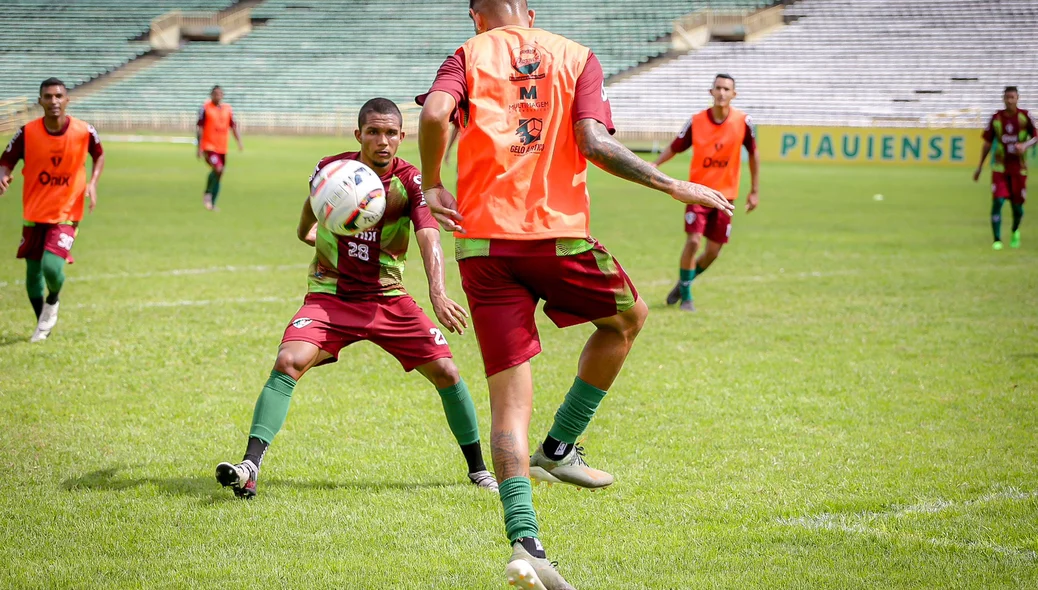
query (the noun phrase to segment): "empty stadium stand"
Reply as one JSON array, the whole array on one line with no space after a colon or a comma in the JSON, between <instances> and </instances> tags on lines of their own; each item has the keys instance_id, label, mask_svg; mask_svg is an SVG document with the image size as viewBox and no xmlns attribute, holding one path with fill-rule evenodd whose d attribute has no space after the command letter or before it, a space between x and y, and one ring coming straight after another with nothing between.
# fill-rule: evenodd
<instances>
[{"instance_id":1,"label":"empty stadium stand","mask_svg":"<svg viewBox=\"0 0 1038 590\"><path fill-rule=\"evenodd\" d=\"M234 108L248 120L250 113L271 121L305 114L334 126L349 117L364 100L378 94L408 104L415 95L427 89L440 62L474 33L463 1L355 0L346 3L321 0L267 0L253 10L252 18L265 24L229 47L195 42L142 72L83 100L76 107L91 112L124 112L127 101L148 107L142 116L166 120L179 115L181 123L190 117L215 82L223 85ZM759 0L658 0L649 5L642 0L555 0L550 4L534 1L532 7L542 7L537 24L592 46L609 74L617 73L666 52L673 19L713 3L736 9L767 4Z\"/></svg>"},{"instance_id":2,"label":"empty stadium stand","mask_svg":"<svg viewBox=\"0 0 1038 590\"><path fill-rule=\"evenodd\" d=\"M3 65L3 82L0 86L0 99L21 96L37 96L39 82L50 76L59 77L71 86L77 86L112 71L150 50L147 40L137 40L148 31L152 19L173 9L192 10L220 10L233 4L233 0L149 0L145 3L134 0L3 0L0 4L0 61Z\"/></svg>"},{"instance_id":3,"label":"empty stadium stand","mask_svg":"<svg viewBox=\"0 0 1038 590\"><path fill-rule=\"evenodd\" d=\"M1038 50L1010 32L1038 29L1038 3L1033 0L804 0L786 9L787 16L795 19L790 25L756 43L711 43L701 49L613 84L609 89L618 128L647 130L680 129L692 111L710 106L707 91L716 72L728 72L737 79L739 96L736 104L753 115L758 123L837 125L980 125L980 118L1001 107L1001 88L1006 85L1019 85L1026 101L1038 98Z\"/></svg>"}]
</instances>

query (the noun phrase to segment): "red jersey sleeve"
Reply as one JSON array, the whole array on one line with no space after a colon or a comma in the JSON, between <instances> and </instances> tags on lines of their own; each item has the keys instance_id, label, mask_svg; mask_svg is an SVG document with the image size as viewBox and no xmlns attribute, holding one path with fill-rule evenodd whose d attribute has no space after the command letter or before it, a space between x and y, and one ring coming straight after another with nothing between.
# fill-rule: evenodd
<instances>
[{"instance_id":1,"label":"red jersey sleeve","mask_svg":"<svg viewBox=\"0 0 1038 590\"><path fill-rule=\"evenodd\" d=\"M410 210L409 214L415 232L424 229L439 229L439 225L432 216L421 188L421 172L416 168L410 165L399 176L407 192Z\"/></svg>"},{"instance_id":2,"label":"red jersey sleeve","mask_svg":"<svg viewBox=\"0 0 1038 590\"><path fill-rule=\"evenodd\" d=\"M593 119L603 124L611 134L616 133L611 116L611 107L605 90L603 69L598 59L592 51L589 56L581 75L577 78L573 107L573 120Z\"/></svg>"},{"instance_id":3,"label":"red jersey sleeve","mask_svg":"<svg viewBox=\"0 0 1038 590\"><path fill-rule=\"evenodd\" d=\"M18 161L24 158L25 145L24 134L24 126L18 129L10 141L2 154L0 154L0 166L4 166L10 170L14 169Z\"/></svg>"},{"instance_id":4,"label":"red jersey sleeve","mask_svg":"<svg viewBox=\"0 0 1038 590\"><path fill-rule=\"evenodd\" d=\"M429 94L435 91L441 91L446 92L455 98L458 108L452 116L452 121L459 122L458 113L467 109L467 100L468 90L465 70L464 51L460 48L456 53L447 58L440 67L432 85L427 93L417 96L414 102L423 106Z\"/></svg>"},{"instance_id":5,"label":"red jersey sleeve","mask_svg":"<svg viewBox=\"0 0 1038 590\"><path fill-rule=\"evenodd\" d=\"M675 153L681 153L691 148L692 146L692 119L690 118L681 131L675 138L670 145L671 151Z\"/></svg>"},{"instance_id":6,"label":"red jersey sleeve","mask_svg":"<svg viewBox=\"0 0 1038 590\"><path fill-rule=\"evenodd\" d=\"M743 142L743 146L747 149L748 154L753 155L756 151L756 147L755 126L751 118L748 114L745 118L745 133Z\"/></svg>"},{"instance_id":7,"label":"red jersey sleeve","mask_svg":"<svg viewBox=\"0 0 1038 590\"><path fill-rule=\"evenodd\" d=\"M197 119L196 126L201 127L204 125L206 116L206 110L204 104L199 110Z\"/></svg>"},{"instance_id":8,"label":"red jersey sleeve","mask_svg":"<svg viewBox=\"0 0 1038 590\"><path fill-rule=\"evenodd\" d=\"M102 144L98 133L92 125L88 125L88 130L90 134L88 148L88 152L91 156L93 160L96 160L102 156L104 152Z\"/></svg>"},{"instance_id":9,"label":"red jersey sleeve","mask_svg":"<svg viewBox=\"0 0 1038 590\"><path fill-rule=\"evenodd\" d=\"M997 112L996 114L992 116L982 135L984 141L989 143L993 142L995 138L994 127L994 122L997 116Z\"/></svg>"}]
</instances>

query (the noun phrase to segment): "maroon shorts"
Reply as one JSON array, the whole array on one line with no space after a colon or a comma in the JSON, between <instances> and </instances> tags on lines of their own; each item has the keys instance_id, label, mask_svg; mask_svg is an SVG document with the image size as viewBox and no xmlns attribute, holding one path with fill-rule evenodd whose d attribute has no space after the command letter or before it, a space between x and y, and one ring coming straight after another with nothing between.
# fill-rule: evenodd
<instances>
[{"instance_id":1,"label":"maroon shorts","mask_svg":"<svg viewBox=\"0 0 1038 590\"><path fill-rule=\"evenodd\" d=\"M306 296L303 305L286 328L282 342L299 341L312 343L334 357L325 362L335 362L341 349L353 343L366 340L374 343L395 357L407 372L432 361L453 356L445 337L409 295L347 300L331 294L311 293Z\"/></svg>"},{"instance_id":2,"label":"maroon shorts","mask_svg":"<svg viewBox=\"0 0 1038 590\"><path fill-rule=\"evenodd\" d=\"M22 238L16 257L24 259L41 260L44 252L50 252L64 259L69 263L75 262L70 253L77 234L77 226L69 224L47 224L37 223L32 225L24 226Z\"/></svg>"},{"instance_id":3,"label":"maroon shorts","mask_svg":"<svg viewBox=\"0 0 1038 590\"><path fill-rule=\"evenodd\" d=\"M463 288L466 294L487 377L528 361L541 351L535 319L535 310L539 300L544 300L544 313L560 328L609 317L628 310L635 305L638 295L631 280L620 265L604 247L596 243L592 250L568 256L549 255L470 257L459 261Z\"/></svg>"},{"instance_id":4,"label":"maroon shorts","mask_svg":"<svg viewBox=\"0 0 1038 590\"><path fill-rule=\"evenodd\" d=\"M687 205L685 216L685 231L689 234L699 234L716 243L724 244L728 242L731 230L732 217L720 210L699 205Z\"/></svg>"},{"instance_id":5,"label":"maroon shorts","mask_svg":"<svg viewBox=\"0 0 1038 590\"><path fill-rule=\"evenodd\" d=\"M1012 173L992 172L992 188L993 198L1009 198L1013 204L1023 204L1026 199L1026 184L1027 176L1016 173Z\"/></svg>"},{"instance_id":6,"label":"maroon shorts","mask_svg":"<svg viewBox=\"0 0 1038 590\"><path fill-rule=\"evenodd\" d=\"M222 154L210 151L205 151L204 154L206 162L214 169L221 170L225 167L226 161L226 154Z\"/></svg>"}]
</instances>

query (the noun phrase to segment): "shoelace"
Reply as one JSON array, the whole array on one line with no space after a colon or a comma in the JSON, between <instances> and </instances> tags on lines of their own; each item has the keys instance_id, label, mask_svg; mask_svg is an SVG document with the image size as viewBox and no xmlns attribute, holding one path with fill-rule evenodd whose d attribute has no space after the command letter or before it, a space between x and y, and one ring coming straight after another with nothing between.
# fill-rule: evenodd
<instances>
[{"instance_id":1,"label":"shoelace","mask_svg":"<svg viewBox=\"0 0 1038 590\"><path fill-rule=\"evenodd\" d=\"M582 466L588 466L587 462L584 460L585 452L584 447L578 444L574 444L574 448L577 454L577 463Z\"/></svg>"}]
</instances>

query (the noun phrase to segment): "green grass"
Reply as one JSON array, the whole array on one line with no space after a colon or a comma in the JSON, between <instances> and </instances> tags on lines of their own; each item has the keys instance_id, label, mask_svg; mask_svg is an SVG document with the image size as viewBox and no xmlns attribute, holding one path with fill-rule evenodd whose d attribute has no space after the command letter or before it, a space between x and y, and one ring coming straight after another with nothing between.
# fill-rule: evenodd
<instances>
[{"instance_id":1,"label":"green grass","mask_svg":"<svg viewBox=\"0 0 1038 590\"><path fill-rule=\"evenodd\" d=\"M620 259L653 309L639 342L586 436L591 463L618 476L612 489L594 494L559 487L535 489L535 499L548 552L577 588L1018 588L1038 586L1038 220L1025 220L1023 249L991 252L986 185L970 183L967 170L767 165L763 172L761 209L735 219L733 240L713 268L694 283L699 313L685 315L660 304L675 279L682 224L680 205L593 170L594 232ZM109 144L98 210L82 223L57 330L42 346L27 343L34 324L22 283L24 265L13 257L20 233L19 184L0 206L0 369L0 586L18 588L159 587L500 588L507 550L498 499L464 483L464 467L431 387L369 343L348 348L337 365L313 371L298 386L287 424L267 455L256 501L240 503L212 480L216 462L240 459L256 397L270 369L281 332L301 301L310 251L295 240L294 229L308 173L319 156L354 146L343 139L251 138L246 154L231 153L218 215L200 207L205 172L189 146ZM531 438L542 437L571 380L587 326L558 331L541 317L545 353L535 360L536 400ZM449 338L488 433L489 414L476 339L471 335ZM415 249L406 283L428 308L423 273ZM449 291L462 299L456 265L450 264ZM416 159L413 142L401 154Z\"/></svg>"}]
</instances>

